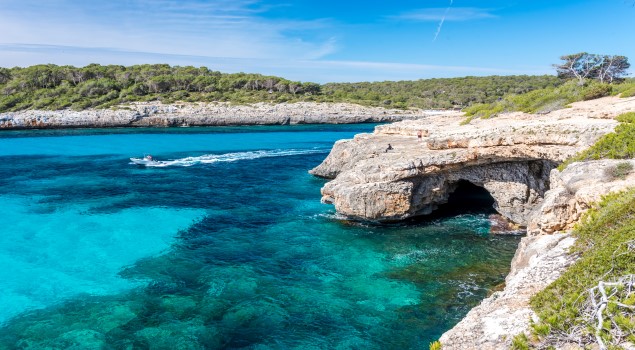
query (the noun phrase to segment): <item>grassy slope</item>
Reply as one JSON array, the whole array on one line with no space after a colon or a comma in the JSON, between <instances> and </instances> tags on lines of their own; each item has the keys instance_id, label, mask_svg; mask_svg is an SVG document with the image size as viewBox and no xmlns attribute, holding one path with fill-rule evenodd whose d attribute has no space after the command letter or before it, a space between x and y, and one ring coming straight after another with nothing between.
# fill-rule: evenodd
<instances>
[{"instance_id":1,"label":"grassy slope","mask_svg":"<svg viewBox=\"0 0 635 350\"><path fill-rule=\"evenodd\" d=\"M583 85L579 85L576 81L569 81L561 85L542 89L538 89L522 94L510 94L495 102L483 104L476 104L464 109L465 112L468 117L465 122L467 123L473 118L489 118L503 112L520 111L528 113L546 113L555 110L564 108L571 103L584 100L589 100L610 95L616 95L621 94L622 97L628 97L635 96L635 80L630 79L620 84L604 84L593 81L589 81Z\"/></svg>"},{"instance_id":2,"label":"grassy slope","mask_svg":"<svg viewBox=\"0 0 635 350\"><path fill-rule=\"evenodd\" d=\"M635 188L625 192L606 195L603 200L585 214L574 230L577 241L572 253L580 254L580 259L552 284L532 298L531 305L540 317L541 322L533 326L535 334L548 344L567 334L580 331L579 336L590 343L594 342L594 324L583 317L581 306L588 297L587 290L597 285L600 280L607 281L614 280L622 276L635 273ZM635 111L616 117L621 123L614 133L605 135L596 144L567 161L564 166L574 161L581 161L595 159L626 159L635 157ZM635 342L635 309L630 312L609 307L608 311L618 321L606 323L602 336L607 341L611 340L608 329L617 327L627 334L631 334L630 341ZM621 177L632 171L631 163L624 163L617 166L615 176ZM523 348L522 336L516 340L518 348ZM632 298L624 302L635 306L635 293Z\"/></svg>"}]
</instances>

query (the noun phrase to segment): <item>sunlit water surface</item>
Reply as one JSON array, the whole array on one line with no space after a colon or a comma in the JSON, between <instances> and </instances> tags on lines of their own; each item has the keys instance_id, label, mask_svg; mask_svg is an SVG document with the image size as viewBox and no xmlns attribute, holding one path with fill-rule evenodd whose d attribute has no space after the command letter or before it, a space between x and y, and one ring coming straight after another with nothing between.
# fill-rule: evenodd
<instances>
[{"instance_id":1,"label":"sunlit water surface","mask_svg":"<svg viewBox=\"0 0 635 350\"><path fill-rule=\"evenodd\" d=\"M371 131L373 125L305 126L0 132L0 260L0 348L153 349L427 349L428 344L452 326L493 287L503 281L518 240L514 237L491 236L486 214L475 213L395 225L368 225L337 220L332 207L319 203L319 190L326 181L311 176L306 171L320 163L336 140ZM128 158L148 153L173 163L161 168L143 168L129 164Z\"/></svg>"}]
</instances>

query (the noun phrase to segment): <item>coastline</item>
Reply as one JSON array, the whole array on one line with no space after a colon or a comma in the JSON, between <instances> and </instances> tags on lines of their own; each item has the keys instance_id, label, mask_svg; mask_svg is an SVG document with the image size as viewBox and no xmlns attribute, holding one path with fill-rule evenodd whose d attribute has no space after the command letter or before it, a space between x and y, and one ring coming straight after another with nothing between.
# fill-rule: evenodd
<instances>
[{"instance_id":1,"label":"coastline","mask_svg":"<svg viewBox=\"0 0 635 350\"><path fill-rule=\"evenodd\" d=\"M0 114L0 129L31 129L113 127L152 127L250 125L331 124L406 121L378 127L374 134L357 135L355 139L338 141L319 171L312 171L315 175L338 180L361 180L372 183L343 183L338 187L347 190L354 189L359 192L342 193L349 199L360 198L359 193L371 194L369 201L379 202L389 194L398 194L405 189L388 186L402 180L446 172L455 174L442 180L456 181L462 176L475 181L492 173L487 167L496 172L507 171L510 176L528 173L524 166L492 167L496 163L517 163L541 160L561 161L594 142L598 137L611 131L616 124L612 118L626 110L635 110L635 98L623 99L607 98L574 104L573 108L557 111L541 116L513 113L489 120L476 120L464 127L458 126L464 116L455 112L434 113L420 110L393 110L345 104L302 103L271 105L232 106L228 104L199 104L167 105L143 103L130 105L117 110L57 111L27 111ZM516 189L508 186L483 186L502 203L508 199L503 194L536 192L520 214L511 206L500 207L509 217L514 215L526 221L529 231L518 247L503 291L495 293L473 308L461 322L445 333L441 339L444 349L496 349L508 347L513 336L528 329L530 322L535 316L528 303L529 298L558 277L576 258L566 254L574 239L566 233L589 205L604 194L628 187L635 179L593 188L611 164L583 162L562 172L540 168L539 176L548 175L547 185ZM401 197L392 197L388 209L365 205L356 207L354 202L345 203L353 214L360 207L367 213L372 209L384 216L384 210L405 206L392 217L421 213L418 209L411 212ZM433 208L445 190L450 188L434 187L429 208ZM330 192L324 193L327 202L336 200L340 190L331 185ZM394 152L383 151L388 141L396 148ZM417 131L425 130L424 141L417 140ZM519 178L502 178L498 183L508 183ZM426 147L435 153L421 154ZM522 179L528 183L541 177ZM426 196L418 187L419 199ZM489 171L485 176L474 169ZM513 203L518 196L513 196L508 203ZM350 171L361 166L356 173Z\"/></svg>"},{"instance_id":2,"label":"coastline","mask_svg":"<svg viewBox=\"0 0 635 350\"><path fill-rule=\"evenodd\" d=\"M562 172L553 167L592 145L602 136L613 131L617 123L614 118L621 114L635 111L635 98L607 97L595 100L573 103L570 108L554 111L546 115L533 115L519 112L505 113L495 118L474 120L466 126L461 123L464 117L458 114L441 118L433 117L378 126L373 134L356 135L355 139L338 141L327 158L309 173L332 180L322 188L322 202L334 204L337 213L354 218L381 221L392 221L430 213L446 201L461 181L467 181L488 191L495 201L495 209L505 217L528 228L528 233L518 246L503 291L495 292L470 311L462 321L444 333L440 340L443 349L510 349L513 337L527 331L537 316L529 305L529 299L559 277L578 258L569 254L569 248L576 239L570 235L570 230L588 208L605 194L623 190L635 184L635 174L623 179L608 179L605 172L620 161L610 160L572 163ZM387 144L392 144L391 150L385 149Z\"/></svg>"},{"instance_id":3,"label":"coastline","mask_svg":"<svg viewBox=\"0 0 635 350\"><path fill-rule=\"evenodd\" d=\"M89 109L81 111L63 110L56 111L38 110L30 110L0 113L0 130L72 128L146 127L222 126L320 124L348 124L394 122L403 120L416 119L433 115L456 113L451 111L429 111L417 109L400 110L377 107L369 107L348 103L325 103L305 102L273 104L269 103L259 103L248 105L233 105L229 103L187 103L165 104L153 102L149 103L132 103L109 109Z\"/></svg>"}]
</instances>

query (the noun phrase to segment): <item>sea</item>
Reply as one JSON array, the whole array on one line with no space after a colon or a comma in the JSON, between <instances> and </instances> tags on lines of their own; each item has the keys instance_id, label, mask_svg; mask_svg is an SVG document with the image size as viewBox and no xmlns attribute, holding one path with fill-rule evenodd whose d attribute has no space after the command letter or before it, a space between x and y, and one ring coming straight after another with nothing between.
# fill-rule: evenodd
<instances>
[{"instance_id":1,"label":"sea","mask_svg":"<svg viewBox=\"0 0 635 350\"><path fill-rule=\"evenodd\" d=\"M2 131L0 137L0 349L425 349L505 280L519 237L490 235L488 215L492 208L471 207L462 212L389 224L350 221L337 215L332 206L320 203L320 189L327 181L307 173L327 156L335 141L373 130L374 124L134 129L98 129ZM148 155L167 162L158 168L133 165L128 158Z\"/></svg>"}]
</instances>

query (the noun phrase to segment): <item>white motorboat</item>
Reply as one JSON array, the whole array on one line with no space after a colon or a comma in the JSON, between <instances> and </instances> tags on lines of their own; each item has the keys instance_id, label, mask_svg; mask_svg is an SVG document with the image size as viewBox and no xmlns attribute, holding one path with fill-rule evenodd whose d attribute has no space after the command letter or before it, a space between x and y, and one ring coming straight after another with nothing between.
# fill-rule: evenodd
<instances>
[{"instance_id":1,"label":"white motorboat","mask_svg":"<svg viewBox=\"0 0 635 350\"><path fill-rule=\"evenodd\" d=\"M130 158L131 162L137 165L144 166L163 166L167 165L167 163L163 161L159 161L154 159L152 156L148 155L141 158Z\"/></svg>"}]
</instances>

